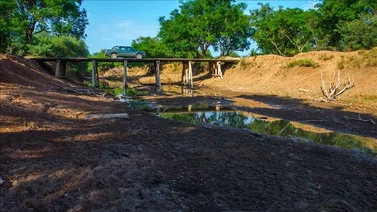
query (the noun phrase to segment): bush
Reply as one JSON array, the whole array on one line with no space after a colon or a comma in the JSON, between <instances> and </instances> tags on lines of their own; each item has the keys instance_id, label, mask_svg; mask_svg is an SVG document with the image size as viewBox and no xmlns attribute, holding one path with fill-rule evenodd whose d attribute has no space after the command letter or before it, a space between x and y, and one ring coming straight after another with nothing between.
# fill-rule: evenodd
<instances>
[{"instance_id":1,"label":"bush","mask_svg":"<svg viewBox=\"0 0 377 212\"><path fill-rule=\"evenodd\" d=\"M287 67L290 68L292 68L296 66L303 67L311 67L315 68L319 67L319 64L315 62L314 62L310 59L298 59L300 60L295 60L289 63L288 63Z\"/></svg>"},{"instance_id":2,"label":"bush","mask_svg":"<svg viewBox=\"0 0 377 212\"><path fill-rule=\"evenodd\" d=\"M371 49L377 45L377 17L375 16L366 15L360 19L352 20L354 21L344 23L339 27L339 31L342 37L341 43L341 49L350 51L364 49Z\"/></svg>"},{"instance_id":3,"label":"bush","mask_svg":"<svg viewBox=\"0 0 377 212\"><path fill-rule=\"evenodd\" d=\"M87 57L89 53L88 49L84 41L71 36L52 36L46 33L42 33L35 36L32 44L27 46L28 48L28 53L33 56L42 57ZM81 72L85 72L89 69L87 63L70 63L67 68L67 71Z\"/></svg>"},{"instance_id":4,"label":"bush","mask_svg":"<svg viewBox=\"0 0 377 212\"><path fill-rule=\"evenodd\" d=\"M324 61L331 60L334 58L334 55L329 56L326 54L320 54L319 59L320 60Z\"/></svg>"},{"instance_id":5,"label":"bush","mask_svg":"<svg viewBox=\"0 0 377 212\"><path fill-rule=\"evenodd\" d=\"M33 44L28 45L29 50L29 54L40 57L87 57L89 53L88 49L84 41L71 36L52 36L46 33L42 33L44 34L39 34L34 37Z\"/></svg>"}]
</instances>

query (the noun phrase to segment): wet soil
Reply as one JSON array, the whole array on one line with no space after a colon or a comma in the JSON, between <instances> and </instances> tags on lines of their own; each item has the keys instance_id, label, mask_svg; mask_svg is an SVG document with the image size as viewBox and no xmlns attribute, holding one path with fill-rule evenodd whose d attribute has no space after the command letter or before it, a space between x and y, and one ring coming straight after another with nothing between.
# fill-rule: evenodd
<instances>
[{"instance_id":1,"label":"wet soil","mask_svg":"<svg viewBox=\"0 0 377 212\"><path fill-rule=\"evenodd\" d=\"M247 130L225 129L212 126L194 125L163 119L148 113L132 109L108 96L102 94L98 91L57 79L42 70L39 65L20 59L0 59L0 178L0 211L320 211L377 211L377 160L354 151L310 143L299 143L294 140L256 134ZM376 125L344 119L343 116L354 117L361 113L363 119L376 117L374 112L343 109L336 105L316 105L296 99L282 98L269 95L238 94L233 97L255 102L255 107L251 111L299 121L320 119L325 121L314 122L322 127L376 138ZM215 103L229 97L214 98L202 95L192 98L175 98L171 96L153 97L156 102L169 104L177 100L180 105L209 99ZM130 119L87 120L82 118L84 114L119 113L129 113Z\"/></svg>"},{"instance_id":2,"label":"wet soil","mask_svg":"<svg viewBox=\"0 0 377 212\"><path fill-rule=\"evenodd\" d=\"M205 104L211 106L229 107L237 110L251 113L256 117L270 117L308 124L329 130L343 133L363 136L377 139L377 125L375 124L377 119L377 109L368 107L355 107L337 102L320 103L309 100L278 96L274 95L258 94L242 92L237 92L222 90L218 90L207 88L198 88L192 91L193 95L184 97L170 94L159 96L148 96L144 98L158 106L165 107L183 105Z\"/></svg>"}]
</instances>

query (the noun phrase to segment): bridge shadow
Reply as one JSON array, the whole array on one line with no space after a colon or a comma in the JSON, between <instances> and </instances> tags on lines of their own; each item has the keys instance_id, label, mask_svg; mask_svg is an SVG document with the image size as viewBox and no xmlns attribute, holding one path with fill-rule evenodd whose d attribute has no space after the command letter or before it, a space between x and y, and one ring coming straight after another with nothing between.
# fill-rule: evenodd
<instances>
[{"instance_id":1,"label":"bridge shadow","mask_svg":"<svg viewBox=\"0 0 377 212\"><path fill-rule=\"evenodd\" d=\"M318 127L334 131L350 134L377 138L377 127L370 120L377 121L377 115L372 113L360 113L352 111L347 111L345 106L328 103L321 103L321 106L309 103L304 100L293 98L282 97L274 95L239 95L238 98L255 101L256 102L267 104L267 107L239 106L235 107L239 110L287 120L305 124L309 124ZM365 121L356 120L360 118Z\"/></svg>"}]
</instances>

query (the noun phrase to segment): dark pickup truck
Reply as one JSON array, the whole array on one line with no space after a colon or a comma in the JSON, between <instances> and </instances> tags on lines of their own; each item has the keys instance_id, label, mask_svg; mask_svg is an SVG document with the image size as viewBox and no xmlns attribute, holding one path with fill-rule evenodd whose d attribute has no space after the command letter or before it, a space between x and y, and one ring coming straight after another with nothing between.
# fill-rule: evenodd
<instances>
[{"instance_id":1,"label":"dark pickup truck","mask_svg":"<svg viewBox=\"0 0 377 212\"><path fill-rule=\"evenodd\" d=\"M137 50L129 46L114 46L113 48L105 50L105 56L108 56L114 59L118 58L119 57L131 57L140 59L141 58L146 57L145 52Z\"/></svg>"}]
</instances>

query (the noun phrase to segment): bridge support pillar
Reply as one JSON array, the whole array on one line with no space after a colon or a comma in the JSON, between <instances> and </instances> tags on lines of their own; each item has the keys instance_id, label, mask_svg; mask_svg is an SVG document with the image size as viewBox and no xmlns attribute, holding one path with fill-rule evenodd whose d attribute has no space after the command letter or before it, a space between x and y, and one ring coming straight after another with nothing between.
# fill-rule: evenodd
<instances>
[{"instance_id":1,"label":"bridge support pillar","mask_svg":"<svg viewBox=\"0 0 377 212\"><path fill-rule=\"evenodd\" d=\"M185 85L187 84L186 77L186 70L188 66L187 65L184 61L182 64L182 69L181 82L184 86Z\"/></svg>"},{"instance_id":2,"label":"bridge support pillar","mask_svg":"<svg viewBox=\"0 0 377 212\"><path fill-rule=\"evenodd\" d=\"M189 69L188 73L189 71L188 76L188 84L190 88L193 88L193 74L192 67L192 63L193 62L189 61L189 67L188 71Z\"/></svg>"},{"instance_id":3,"label":"bridge support pillar","mask_svg":"<svg viewBox=\"0 0 377 212\"><path fill-rule=\"evenodd\" d=\"M57 60L56 64L55 73L55 77L59 77L60 76L61 68L61 61L59 60Z\"/></svg>"},{"instance_id":4,"label":"bridge support pillar","mask_svg":"<svg viewBox=\"0 0 377 212\"><path fill-rule=\"evenodd\" d=\"M99 85L99 79L98 75L97 62L94 60L92 60L92 87L98 87Z\"/></svg>"},{"instance_id":5,"label":"bridge support pillar","mask_svg":"<svg viewBox=\"0 0 377 212\"><path fill-rule=\"evenodd\" d=\"M126 61L124 61L123 77L123 87L125 92L128 87L127 76L127 66L128 62Z\"/></svg>"},{"instance_id":6,"label":"bridge support pillar","mask_svg":"<svg viewBox=\"0 0 377 212\"><path fill-rule=\"evenodd\" d=\"M210 61L208 67L209 75L212 76L213 76L214 72L213 74L213 63L211 62Z\"/></svg>"},{"instance_id":7,"label":"bridge support pillar","mask_svg":"<svg viewBox=\"0 0 377 212\"><path fill-rule=\"evenodd\" d=\"M192 65L192 61L188 61L190 62L183 62L182 77L182 84L185 85L189 86L191 89L193 86L193 76Z\"/></svg>"},{"instance_id":8,"label":"bridge support pillar","mask_svg":"<svg viewBox=\"0 0 377 212\"><path fill-rule=\"evenodd\" d=\"M66 76L66 74L67 62L63 61L64 62L61 62L60 72L60 76Z\"/></svg>"},{"instance_id":9,"label":"bridge support pillar","mask_svg":"<svg viewBox=\"0 0 377 212\"><path fill-rule=\"evenodd\" d=\"M184 85L188 85L189 79L188 81L189 69L189 64L187 63L185 63L185 67L184 80Z\"/></svg>"},{"instance_id":10,"label":"bridge support pillar","mask_svg":"<svg viewBox=\"0 0 377 212\"><path fill-rule=\"evenodd\" d=\"M156 87L160 88L161 86L160 71L160 61L156 61L156 71L155 75Z\"/></svg>"},{"instance_id":11,"label":"bridge support pillar","mask_svg":"<svg viewBox=\"0 0 377 212\"><path fill-rule=\"evenodd\" d=\"M217 63L217 73L218 71L217 75L221 78L223 78L221 67L221 63L219 60Z\"/></svg>"}]
</instances>

